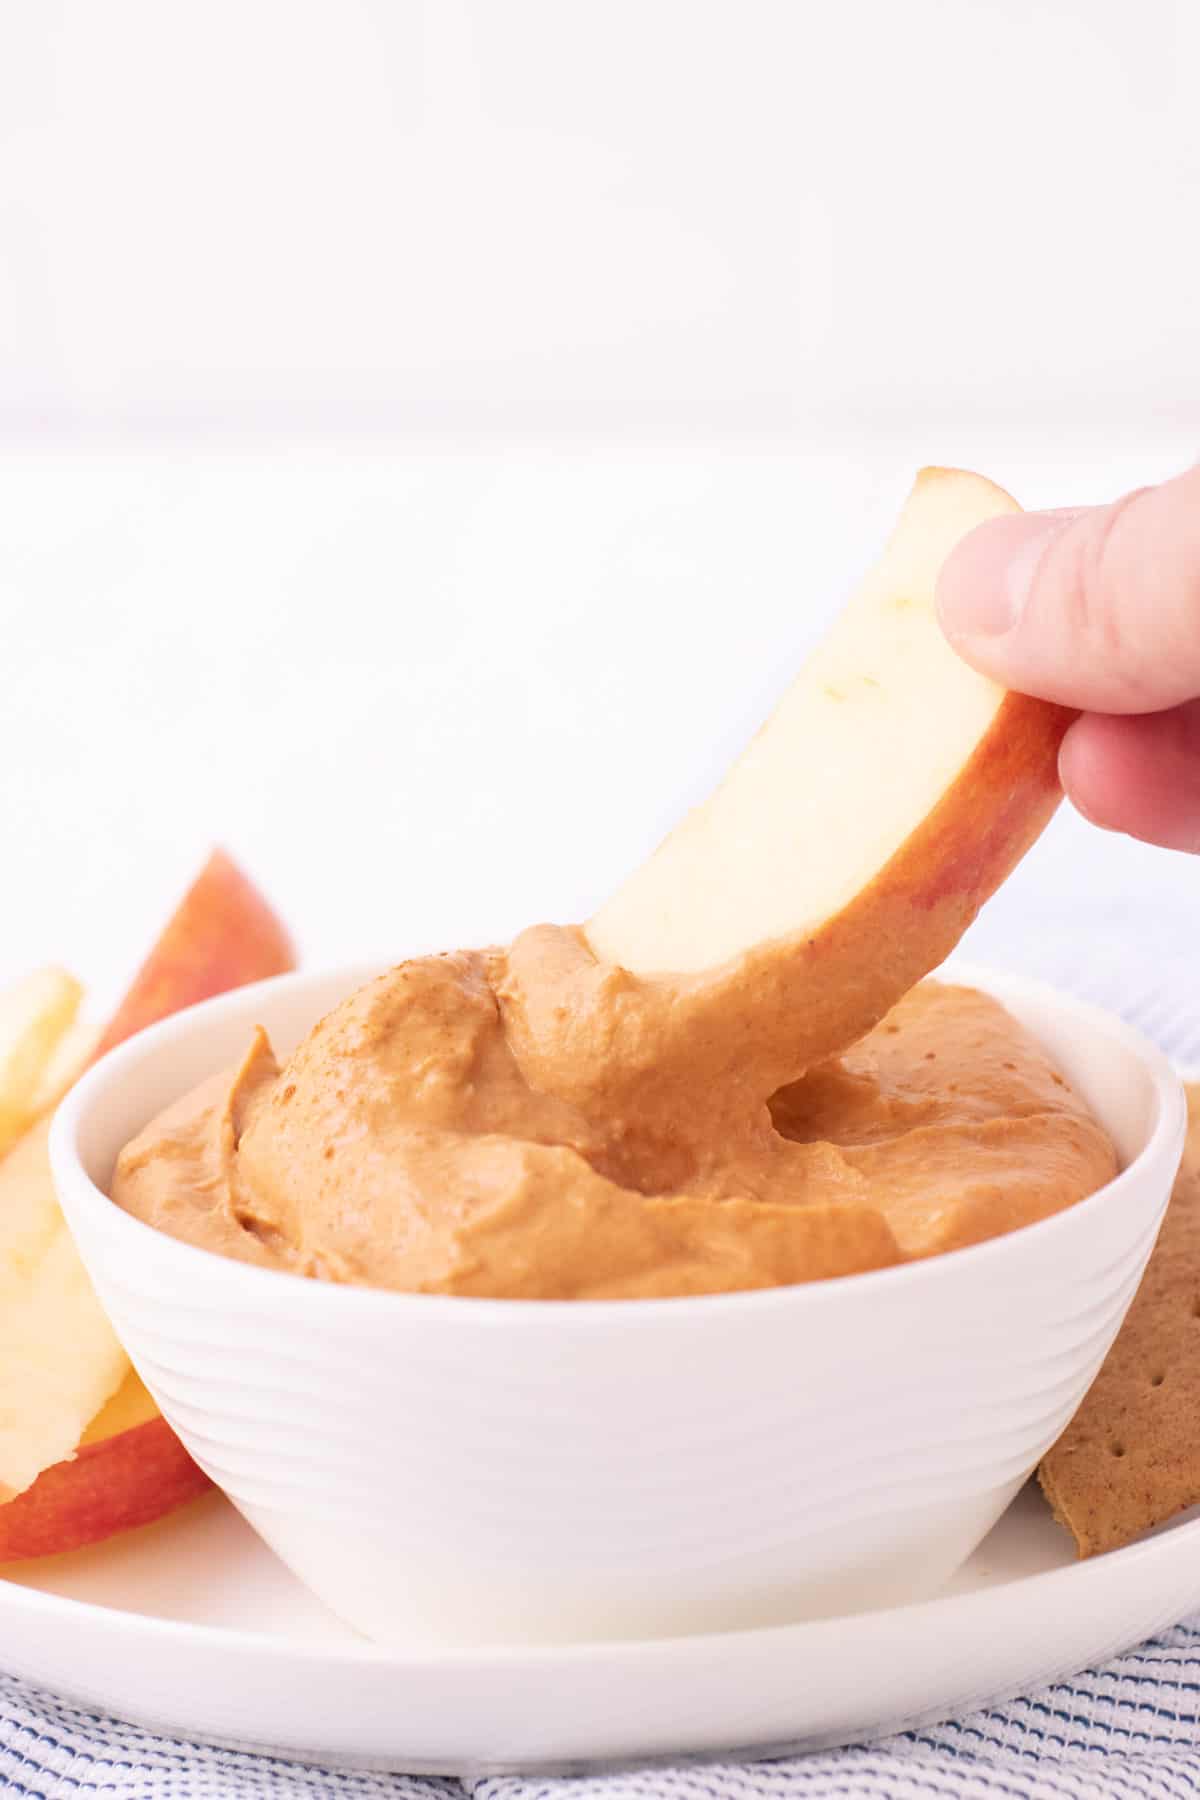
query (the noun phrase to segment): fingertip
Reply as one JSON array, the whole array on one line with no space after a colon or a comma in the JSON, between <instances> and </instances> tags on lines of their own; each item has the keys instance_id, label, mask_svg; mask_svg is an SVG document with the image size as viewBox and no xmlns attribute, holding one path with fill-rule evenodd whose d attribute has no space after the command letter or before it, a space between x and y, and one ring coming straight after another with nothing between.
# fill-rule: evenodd
<instances>
[{"instance_id":1,"label":"fingertip","mask_svg":"<svg viewBox=\"0 0 1200 1800\"><path fill-rule=\"evenodd\" d=\"M1154 715L1084 715L1069 728L1060 747L1059 770L1064 792L1080 814L1095 826L1165 848L1191 852L1200 851L1200 703L1194 703Z\"/></svg>"},{"instance_id":2,"label":"fingertip","mask_svg":"<svg viewBox=\"0 0 1200 1800\"><path fill-rule=\"evenodd\" d=\"M1111 728L1122 722L1102 715L1083 715L1068 728L1059 749L1059 777L1066 797L1087 822L1105 831L1118 832L1126 829L1121 815L1120 786L1121 747ZM1118 791L1114 792L1114 774Z\"/></svg>"},{"instance_id":3,"label":"fingertip","mask_svg":"<svg viewBox=\"0 0 1200 1800\"><path fill-rule=\"evenodd\" d=\"M1018 514L989 520L970 531L951 552L939 575L934 597L940 625L950 641L974 662L981 646L986 654L989 641L1005 636L1016 624L1020 606L1009 576L1014 558L1038 531L1037 515Z\"/></svg>"}]
</instances>

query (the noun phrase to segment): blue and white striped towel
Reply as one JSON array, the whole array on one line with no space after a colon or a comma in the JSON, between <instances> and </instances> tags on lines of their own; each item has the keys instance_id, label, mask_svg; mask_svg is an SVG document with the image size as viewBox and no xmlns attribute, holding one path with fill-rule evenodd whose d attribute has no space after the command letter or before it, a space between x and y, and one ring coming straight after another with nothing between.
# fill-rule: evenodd
<instances>
[{"instance_id":1,"label":"blue and white striped towel","mask_svg":"<svg viewBox=\"0 0 1200 1800\"><path fill-rule=\"evenodd\" d=\"M1098 1669L953 1722L852 1747L758 1764L721 1762L561 1779L496 1777L468 1782L329 1770L167 1738L80 1709L11 1677L0 1676L0 1791L35 1800L272 1800L284 1796L400 1797L404 1800L917 1800L1083 1800L1110 1795L1125 1800L1172 1800L1200 1794L1200 1622L1200 1615ZM1139 910L1136 934L1126 906L1109 903L1089 909L1074 902L1055 912L996 906L972 933L971 954L1040 977L1114 1008L1146 1031L1182 1064L1200 1065L1200 961L1191 909Z\"/></svg>"},{"instance_id":2,"label":"blue and white striped towel","mask_svg":"<svg viewBox=\"0 0 1200 1800\"><path fill-rule=\"evenodd\" d=\"M1109 1795L1130 1800L1170 1800L1200 1794L1200 1625L1197 1618L1094 1671L958 1721L857 1746L759 1764L715 1763L561 1779L493 1777L470 1782L327 1770L170 1739L78 1709L10 1678L0 1678L0 1782L5 1792L40 1800L280 1800L285 1796L343 1796L350 1800L573 1800L915 1800L1084 1800Z\"/></svg>"}]
</instances>

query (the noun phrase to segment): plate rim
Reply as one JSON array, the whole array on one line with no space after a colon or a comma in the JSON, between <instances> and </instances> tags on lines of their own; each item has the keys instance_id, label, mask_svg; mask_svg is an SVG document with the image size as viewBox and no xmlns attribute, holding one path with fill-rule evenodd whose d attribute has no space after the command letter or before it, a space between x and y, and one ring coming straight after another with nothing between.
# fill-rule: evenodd
<instances>
[{"instance_id":1,"label":"plate rim","mask_svg":"<svg viewBox=\"0 0 1200 1800\"><path fill-rule=\"evenodd\" d=\"M581 1644L417 1650L348 1641L329 1644L162 1617L41 1591L0 1576L0 1615L36 1617L49 1625L84 1614L92 1630L124 1636L127 1653L169 1640L181 1656L199 1652L208 1668L232 1656L269 1673L273 1692L289 1691L277 1674L286 1669L347 1675L369 1669L390 1690L409 1680L427 1684L453 1672L457 1679L449 1703L460 1704L473 1677L483 1677L492 1689L519 1672L522 1687L505 1693L505 1744L497 1750L469 1748L448 1738L414 1753L404 1748L406 1716L389 1714L373 1740L346 1742L364 1726L339 1704L327 1726L312 1732L276 1718L224 1729L200 1693L195 1710L133 1699L129 1676L122 1694L93 1681L56 1673L23 1671L6 1656L7 1672L59 1701L200 1750L212 1748L347 1770L383 1770L423 1777L538 1776L593 1774L670 1765L757 1761L879 1740L1001 1704L1123 1652L1178 1623L1200 1606L1200 1509L1121 1550L902 1606L735 1632ZM585 1671L605 1688L615 1674L628 1683L652 1672L659 1695L693 1673L710 1680L714 1665L738 1687L740 1676L767 1664L803 1681L806 1658L849 1636L842 1658L854 1658L885 1619L889 1633L906 1614L922 1647L987 1642L985 1657L1014 1644L1013 1605L1019 1608L1021 1669L988 1667L955 1687L930 1676L920 1698L879 1695L879 1704L832 1725L805 1719L798 1703L794 1725L740 1735L732 1718L728 1735L708 1743L671 1724L671 1742L640 1743L646 1720L623 1710L609 1722L609 1747L529 1750L511 1744L514 1705L518 1740L536 1735L545 1711L545 1678L551 1670L560 1684ZM1027 1625L1049 1610L1066 1617L1052 1596L1067 1583L1099 1590L1101 1604L1069 1609L1096 1644L1080 1653L1061 1644L1048 1660ZM1193 1584L1169 1582L1173 1600L1136 1613L1130 1597L1152 1589L1133 1572L1149 1564L1161 1580L1180 1564L1194 1571ZM1033 1607L1020 1601L1031 1591L1038 1595ZM259 1539L253 1551L274 1555Z\"/></svg>"}]
</instances>

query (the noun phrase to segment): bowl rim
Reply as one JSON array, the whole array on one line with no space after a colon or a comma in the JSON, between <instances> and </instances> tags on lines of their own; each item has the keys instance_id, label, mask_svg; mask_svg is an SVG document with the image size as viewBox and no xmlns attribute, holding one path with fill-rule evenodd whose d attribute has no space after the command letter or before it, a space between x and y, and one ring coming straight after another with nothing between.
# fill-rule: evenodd
<instances>
[{"instance_id":1,"label":"bowl rim","mask_svg":"<svg viewBox=\"0 0 1200 1800\"><path fill-rule=\"evenodd\" d=\"M432 1325L438 1319L523 1330L560 1329L567 1316L582 1330L607 1330L713 1314L727 1318L799 1307L810 1310L843 1304L848 1293L865 1296L953 1279L955 1270L994 1263L998 1275L1006 1259L1023 1254L1032 1234L1039 1234L1051 1256L1054 1242L1136 1186L1147 1164L1173 1153L1172 1179L1183 1149L1188 1111L1181 1078L1164 1052L1141 1031L1108 1010L1064 992L1045 981L992 968L954 955L926 977L980 987L1003 1001L1007 992L1068 1014L1074 1022L1134 1054L1149 1074L1158 1110L1142 1149L1111 1181L1064 1210L982 1241L897 1265L801 1283L712 1294L606 1299L528 1299L419 1293L326 1282L241 1261L178 1239L121 1210L85 1170L77 1140L93 1112L145 1062L169 1051L194 1030L261 997L268 1005L276 995L344 980L345 994L396 964L382 958L296 970L226 992L178 1011L115 1047L82 1076L57 1108L48 1137L54 1182L68 1220L76 1208L104 1214L104 1228L128 1244L133 1257L148 1247L197 1279L220 1278L252 1299L287 1301L307 1290L313 1318L348 1312L409 1313Z\"/></svg>"}]
</instances>

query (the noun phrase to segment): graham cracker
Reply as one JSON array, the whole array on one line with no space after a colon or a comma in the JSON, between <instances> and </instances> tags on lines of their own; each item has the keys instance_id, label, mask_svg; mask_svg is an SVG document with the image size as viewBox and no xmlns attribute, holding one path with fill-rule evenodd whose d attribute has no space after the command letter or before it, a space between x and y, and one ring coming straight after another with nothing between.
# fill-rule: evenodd
<instances>
[{"instance_id":1,"label":"graham cracker","mask_svg":"<svg viewBox=\"0 0 1200 1800\"><path fill-rule=\"evenodd\" d=\"M1187 1089L1189 1124L1183 1161L1156 1246L1126 1319L1097 1377L1067 1429L1041 1462L1039 1479L1057 1520L1073 1534L1081 1558L1120 1547L1200 1501L1200 1083Z\"/></svg>"}]
</instances>

